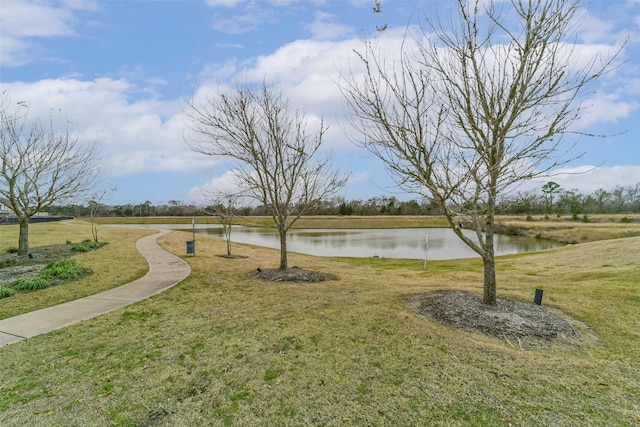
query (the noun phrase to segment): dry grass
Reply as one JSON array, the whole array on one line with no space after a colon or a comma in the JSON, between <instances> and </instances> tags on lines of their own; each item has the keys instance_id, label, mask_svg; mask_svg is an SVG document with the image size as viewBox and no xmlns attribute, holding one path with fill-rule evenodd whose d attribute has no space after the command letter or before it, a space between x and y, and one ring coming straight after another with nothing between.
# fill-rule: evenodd
<instances>
[{"instance_id":1,"label":"dry grass","mask_svg":"<svg viewBox=\"0 0 640 427\"><path fill-rule=\"evenodd\" d=\"M627 237L640 236L640 215L597 215L589 217L589 222L574 221L567 217L546 219L542 216L535 216L532 221L527 221L521 217L500 217L499 224L507 230L512 229L515 233L528 236L558 241L572 244ZM626 218L630 222L626 223L621 222L622 218Z\"/></svg>"},{"instance_id":2,"label":"dry grass","mask_svg":"<svg viewBox=\"0 0 640 427\"><path fill-rule=\"evenodd\" d=\"M39 291L35 294L28 293L15 295L11 298L0 300L0 319L9 317L94 294L129 282L145 274L148 269L147 263L135 248L135 241L145 235L154 233L156 231L109 227L99 227L99 240L111 243L97 250L73 256L81 267L89 269L94 273L73 282ZM30 248L42 246L59 245L69 242L79 243L92 237L89 223L81 221L67 221L59 223L42 223L30 225ZM18 237L18 226L5 226L0 227L0 251L5 252L8 248L17 247Z\"/></svg>"},{"instance_id":3,"label":"dry grass","mask_svg":"<svg viewBox=\"0 0 640 427\"><path fill-rule=\"evenodd\" d=\"M640 299L637 292L640 281L640 237L584 244L541 253L502 257L498 262L500 295L532 300L535 287L545 289L544 304L564 311L582 321L594 332L593 344L572 350L522 351L503 340L453 330L415 316L403 306L409 296L438 289L479 290L483 270L478 260L433 261L425 272L420 261L382 259L330 259L291 254L289 264L337 274L342 280L311 284L269 283L254 279L251 271L277 266L278 252L239 244L236 251L247 259L222 259L218 255L225 252L223 239L201 236L196 257L186 257L194 273L181 284L150 299L81 324L0 349L0 425L150 425L173 426L216 425L438 425L447 426L480 425L628 426L640 424ZM174 232L163 239L162 244L174 253L183 254L188 234Z\"/></svg>"}]
</instances>

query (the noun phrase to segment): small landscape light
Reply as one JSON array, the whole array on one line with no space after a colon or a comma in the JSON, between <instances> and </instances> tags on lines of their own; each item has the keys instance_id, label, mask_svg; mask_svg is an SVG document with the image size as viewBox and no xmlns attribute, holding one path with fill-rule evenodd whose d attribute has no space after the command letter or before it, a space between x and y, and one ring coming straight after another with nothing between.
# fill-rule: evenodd
<instances>
[{"instance_id":1,"label":"small landscape light","mask_svg":"<svg viewBox=\"0 0 640 427\"><path fill-rule=\"evenodd\" d=\"M541 305L543 294L543 290L541 289L536 289L535 291L534 304L539 305Z\"/></svg>"}]
</instances>

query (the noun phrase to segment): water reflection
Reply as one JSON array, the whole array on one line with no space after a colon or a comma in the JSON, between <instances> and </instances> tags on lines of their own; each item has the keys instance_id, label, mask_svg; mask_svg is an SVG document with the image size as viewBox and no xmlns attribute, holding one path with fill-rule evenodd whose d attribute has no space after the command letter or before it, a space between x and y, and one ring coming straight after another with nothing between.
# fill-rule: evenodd
<instances>
[{"instance_id":1,"label":"water reflection","mask_svg":"<svg viewBox=\"0 0 640 427\"><path fill-rule=\"evenodd\" d=\"M338 230L332 229L292 230L288 233L287 246L290 251L319 256L360 257L370 257L374 256L392 258L425 259L427 235L429 236L428 251L428 259L437 260L476 257L476 253L462 242L451 229L431 228L429 229L360 229ZM495 250L497 255L543 250L561 246L555 242L517 236L496 235L495 240ZM279 240L277 232L272 229L262 229L237 226L233 228L231 238L233 242L244 243L279 249ZM197 228L195 232L223 237L221 228L217 227ZM475 232L465 231L468 236L475 239Z\"/></svg>"},{"instance_id":2,"label":"water reflection","mask_svg":"<svg viewBox=\"0 0 640 427\"><path fill-rule=\"evenodd\" d=\"M477 257L478 255L458 238L450 228L413 228L409 229L296 229L289 231L287 241L288 250L317 256L360 257L375 257L418 259L425 259L427 235L429 236L428 251L428 260L440 260ZM495 235L495 255L501 255L544 250L562 246L557 242L519 236ZM279 238L275 229L269 229L234 226L231 235L232 242L251 244L270 248L279 249ZM135 228L158 228L191 231L194 227L190 224L140 224L128 226ZM196 224L194 232L224 238L221 225ZM475 240L475 233L465 229L466 235Z\"/></svg>"}]
</instances>

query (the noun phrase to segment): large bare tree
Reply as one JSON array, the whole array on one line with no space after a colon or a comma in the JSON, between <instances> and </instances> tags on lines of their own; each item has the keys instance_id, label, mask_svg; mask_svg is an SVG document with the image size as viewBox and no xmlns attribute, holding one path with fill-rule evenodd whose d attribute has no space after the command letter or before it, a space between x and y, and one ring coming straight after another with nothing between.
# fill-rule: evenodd
<instances>
[{"instance_id":1,"label":"large bare tree","mask_svg":"<svg viewBox=\"0 0 640 427\"><path fill-rule=\"evenodd\" d=\"M332 196L344 186L347 177L334 170L328 157L321 158L319 152L326 129L322 121L316 131L312 131L305 115L296 110L292 110L280 91L264 83L259 87L237 84L234 88L224 89L200 102L190 101L188 113L193 129L200 138L189 143L192 150L206 155L223 156L232 160L239 192L260 202L270 213L280 237L280 269L287 269L287 232L298 218L314 208L319 202Z\"/></svg>"},{"instance_id":2,"label":"large bare tree","mask_svg":"<svg viewBox=\"0 0 640 427\"><path fill-rule=\"evenodd\" d=\"M451 227L459 238L482 257L484 268L484 304L496 304L496 277L494 247L494 220L498 196L515 188L521 182L546 175L553 169L571 159L567 154L570 148L561 142L563 136L569 134L583 109L582 99L590 83L607 71L615 54L604 57L579 50L575 41L576 22L581 6L580 0L512 0L505 2L481 0L457 0L455 18L427 20L418 32L408 31L399 50L399 59L391 60L381 52L375 41L369 41L358 55L365 67L364 78L354 74L344 78L341 87L354 118L353 122L361 137L356 141L381 159L401 186L408 190L432 197L444 211ZM460 228L460 222L475 232L470 235Z\"/></svg>"},{"instance_id":3,"label":"large bare tree","mask_svg":"<svg viewBox=\"0 0 640 427\"><path fill-rule=\"evenodd\" d=\"M97 175L98 158L95 146L80 144L77 136L73 134L68 122L58 127L54 119L45 120L29 117L28 106L24 103L18 103L18 109L12 109L6 96L3 96L0 108L0 196L19 219L19 231L18 254L27 255L29 248L29 225L30 219L48 205L82 199L91 188Z\"/></svg>"}]
</instances>

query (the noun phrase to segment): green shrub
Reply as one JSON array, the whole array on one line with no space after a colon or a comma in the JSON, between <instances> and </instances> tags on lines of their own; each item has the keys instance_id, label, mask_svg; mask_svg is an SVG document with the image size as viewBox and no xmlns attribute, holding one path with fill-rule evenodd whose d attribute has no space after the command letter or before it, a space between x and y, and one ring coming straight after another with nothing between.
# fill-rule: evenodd
<instances>
[{"instance_id":1,"label":"green shrub","mask_svg":"<svg viewBox=\"0 0 640 427\"><path fill-rule=\"evenodd\" d=\"M621 218L620 222L626 224L632 223L633 221L632 219L626 216L622 218Z\"/></svg>"},{"instance_id":2,"label":"green shrub","mask_svg":"<svg viewBox=\"0 0 640 427\"><path fill-rule=\"evenodd\" d=\"M9 297L13 296L16 292L16 290L0 285L0 299Z\"/></svg>"},{"instance_id":3,"label":"green shrub","mask_svg":"<svg viewBox=\"0 0 640 427\"><path fill-rule=\"evenodd\" d=\"M72 250L78 252L87 252L92 250L98 247L99 243L90 240L86 240L81 243L77 244L72 247Z\"/></svg>"},{"instance_id":4,"label":"green shrub","mask_svg":"<svg viewBox=\"0 0 640 427\"><path fill-rule=\"evenodd\" d=\"M11 248L7 248L6 251L7 254L12 254L17 253L19 252L19 248L13 247L9 247Z\"/></svg>"},{"instance_id":5,"label":"green shrub","mask_svg":"<svg viewBox=\"0 0 640 427\"><path fill-rule=\"evenodd\" d=\"M585 223L589 223L589 219L587 215L585 214L582 219L582 222Z\"/></svg>"},{"instance_id":6,"label":"green shrub","mask_svg":"<svg viewBox=\"0 0 640 427\"><path fill-rule=\"evenodd\" d=\"M83 274L84 270L78 266L74 259L67 258L52 262L43 269L40 273L40 277L44 279L50 279L67 280L75 278Z\"/></svg>"},{"instance_id":7,"label":"green shrub","mask_svg":"<svg viewBox=\"0 0 640 427\"><path fill-rule=\"evenodd\" d=\"M86 270L79 267L74 259L67 258L52 262L43 269L36 278L23 278L19 279L12 284L12 288L18 291L33 291L47 288L52 285L51 281L58 280L71 280L86 273Z\"/></svg>"},{"instance_id":8,"label":"green shrub","mask_svg":"<svg viewBox=\"0 0 640 427\"><path fill-rule=\"evenodd\" d=\"M527 215L526 217L526 221L533 221L533 217L531 215Z\"/></svg>"},{"instance_id":9,"label":"green shrub","mask_svg":"<svg viewBox=\"0 0 640 427\"><path fill-rule=\"evenodd\" d=\"M42 278L38 277L39 278L23 278L19 279L13 284L13 288L17 290L26 291L31 291L48 288L49 284L48 281Z\"/></svg>"}]
</instances>

